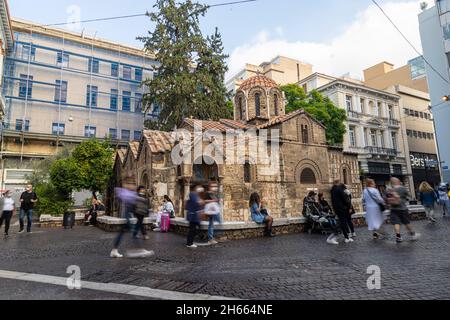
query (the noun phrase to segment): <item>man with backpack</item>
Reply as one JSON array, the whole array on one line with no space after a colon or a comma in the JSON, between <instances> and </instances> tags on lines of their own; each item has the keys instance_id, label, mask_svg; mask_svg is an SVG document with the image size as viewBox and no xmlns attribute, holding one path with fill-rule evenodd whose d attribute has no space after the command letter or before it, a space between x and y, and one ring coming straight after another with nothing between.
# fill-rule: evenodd
<instances>
[{"instance_id":1,"label":"man with backpack","mask_svg":"<svg viewBox=\"0 0 450 320\"><path fill-rule=\"evenodd\" d=\"M405 225L406 228L411 236L413 241L417 241L420 237L420 234L414 231L411 225L409 214L408 204L409 193L407 189L403 186L401 181L397 178L391 178L391 188L387 192L386 196L387 200L387 204L390 206L391 214L390 218L391 222L394 226L395 231L396 235L396 242L399 243L403 242L403 239L401 235L401 224Z\"/></svg>"}]
</instances>

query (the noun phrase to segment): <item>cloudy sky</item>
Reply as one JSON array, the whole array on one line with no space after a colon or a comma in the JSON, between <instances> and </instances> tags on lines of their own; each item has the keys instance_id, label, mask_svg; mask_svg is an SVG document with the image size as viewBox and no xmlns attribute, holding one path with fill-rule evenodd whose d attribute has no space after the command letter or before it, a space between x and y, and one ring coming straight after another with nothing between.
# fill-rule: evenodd
<instances>
[{"instance_id":1,"label":"cloudy sky","mask_svg":"<svg viewBox=\"0 0 450 320\"><path fill-rule=\"evenodd\" d=\"M229 75L235 74L247 63L257 64L269 60L277 55L284 55L311 63L316 71L338 76L350 72L353 76L360 77L364 68L385 60L400 66L417 55L393 28L379 10L368 0L259 0L255 2L232 6L211 8L208 14L202 21L202 28L207 33L211 33L217 25L222 34L226 51L229 55ZM141 13L152 10L155 0L40 0L37 7L34 0L14 0L9 2L12 16L44 24L56 23L79 19L83 20ZM138 46L142 46L135 38L145 34L152 26L146 16L136 18L83 24L77 27L79 31L83 30L89 34L97 33L97 37ZM420 0L377 0L411 41L421 50L417 16L420 12ZM219 0L205 0L204 3L213 4L231 1ZM431 4L435 1L427 0Z\"/></svg>"}]
</instances>

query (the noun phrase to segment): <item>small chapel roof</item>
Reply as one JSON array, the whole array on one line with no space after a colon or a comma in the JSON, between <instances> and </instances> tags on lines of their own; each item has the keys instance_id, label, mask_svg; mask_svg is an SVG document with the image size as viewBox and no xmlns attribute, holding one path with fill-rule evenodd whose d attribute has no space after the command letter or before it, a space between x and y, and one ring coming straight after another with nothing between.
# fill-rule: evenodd
<instances>
[{"instance_id":1,"label":"small chapel roof","mask_svg":"<svg viewBox=\"0 0 450 320\"><path fill-rule=\"evenodd\" d=\"M132 141L134 142L130 142L129 145L130 150L132 153L134 158L137 159L139 146L141 144L137 141Z\"/></svg>"},{"instance_id":2,"label":"small chapel roof","mask_svg":"<svg viewBox=\"0 0 450 320\"><path fill-rule=\"evenodd\" d=\"M277 88L279 87L277 83L273 80L269 78L266 76L258 74L258 75L252 77L246 80L240 85L239 90L243 90L245 91L250 89L254 87L273 88Z\"/></svg>"},{"instance_id":3,"label":"small chapel roof","mask_svg":"<svg viewBox=\"0 0 450 320\"><path fill-rule=\"evenodd\" d=\"M172 132L167 132L151 130L144 130L143 135L152 153L163 153L168 152L172 150L175 144L175 138Z\"/></svg>"}]
</instances>

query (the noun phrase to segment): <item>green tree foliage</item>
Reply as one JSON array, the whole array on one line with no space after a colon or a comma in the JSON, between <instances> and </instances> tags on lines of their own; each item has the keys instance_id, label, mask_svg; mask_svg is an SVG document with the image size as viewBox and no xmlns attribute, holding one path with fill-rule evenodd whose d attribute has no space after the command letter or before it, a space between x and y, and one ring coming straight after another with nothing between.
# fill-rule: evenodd
<instances>
[{"instance_id":1,"label":"green tree foliage","mask_svg":"<svg viewBox=\"0 0 450 320\"><path fill-rule=\"evenodd\" d=\"M223 47L220 33L216 30L214 34L205 38L200 29L200 18L206 14L209 7L189 0L178 2L174 0L157 0L155 6L155 12L149 14L150 19L156 26L154 31L149 31L147 36L137 38L144 42L146 50L155 54L155 60L159 62L155 68L158 74L152 79L147 79L142 83L148 90L143 99L147 109L156 101L160 107L160 118L154 123L146 123L151 129L170 130L180 125L185 118L192 117L205 120L217 120L227 114L226 102L227 96L223 80L227 69L225 61L227 57L223 52Z\"/></svg>"},{"instance_id":2,"label":"green tree foliage","mask_svg":"<svg viewBox=\"0 0 450 320\"><path fill-rule=\"evenodd\" d=\"M344 136L346 132L345 120L347 119L345 110L335 106L331 100L314 89L309 95L305 95L304 89L295 84L290 84L280 87L285 94L287 102L286 105L286 112L289 113L300 109L304 110L321 123L327 128L326 132L327 142L332 145L342 144L344 140Z\"/></svg>"}]
</instances>

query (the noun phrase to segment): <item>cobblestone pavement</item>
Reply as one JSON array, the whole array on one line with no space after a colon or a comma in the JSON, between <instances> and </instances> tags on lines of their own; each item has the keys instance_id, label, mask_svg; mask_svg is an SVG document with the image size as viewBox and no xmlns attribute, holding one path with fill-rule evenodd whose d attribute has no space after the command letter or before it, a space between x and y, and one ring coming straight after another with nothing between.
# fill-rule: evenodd
<instances>
[{"instance_id":1,"label":"cobblestone pavement","mask_svg":"<svg viewBox=\"0 0 450 320\"><path fill-rule=\"evenodd\" d=\"M417 222L413 225L423 236L420 242L406 241L398 246L392 238L382 241L373 241L369 232L359 228L357 240L354 244L334 246L327 245L323 236L305 234L282 236L272 239L256 239L226 242L213 247L201 247L195 250L185 248L185 238L172 234L150 233L151 239L145 242L145 248L155 250L156 256L148 260L112 259L108 257L114 235L89 227L79 227L73 230L34 228L35 233L18 235L13 228L11 238L6 241L0 240L0 270L4 270L67 277L66 268L70 265L81 266L82 280L95 282L127 284L165 290L250 299L450 299L450 218L439 220L438 224L432 226L424 222ZM131 299L120 295L84 290L73 292L61 287L1 279L0 299L20 298L71 299ZM367 268L375 264L381 268L382 290L367 290ZM123 244L123 249L133 246L129 240Z\"/></svg>"}]
</instances>

